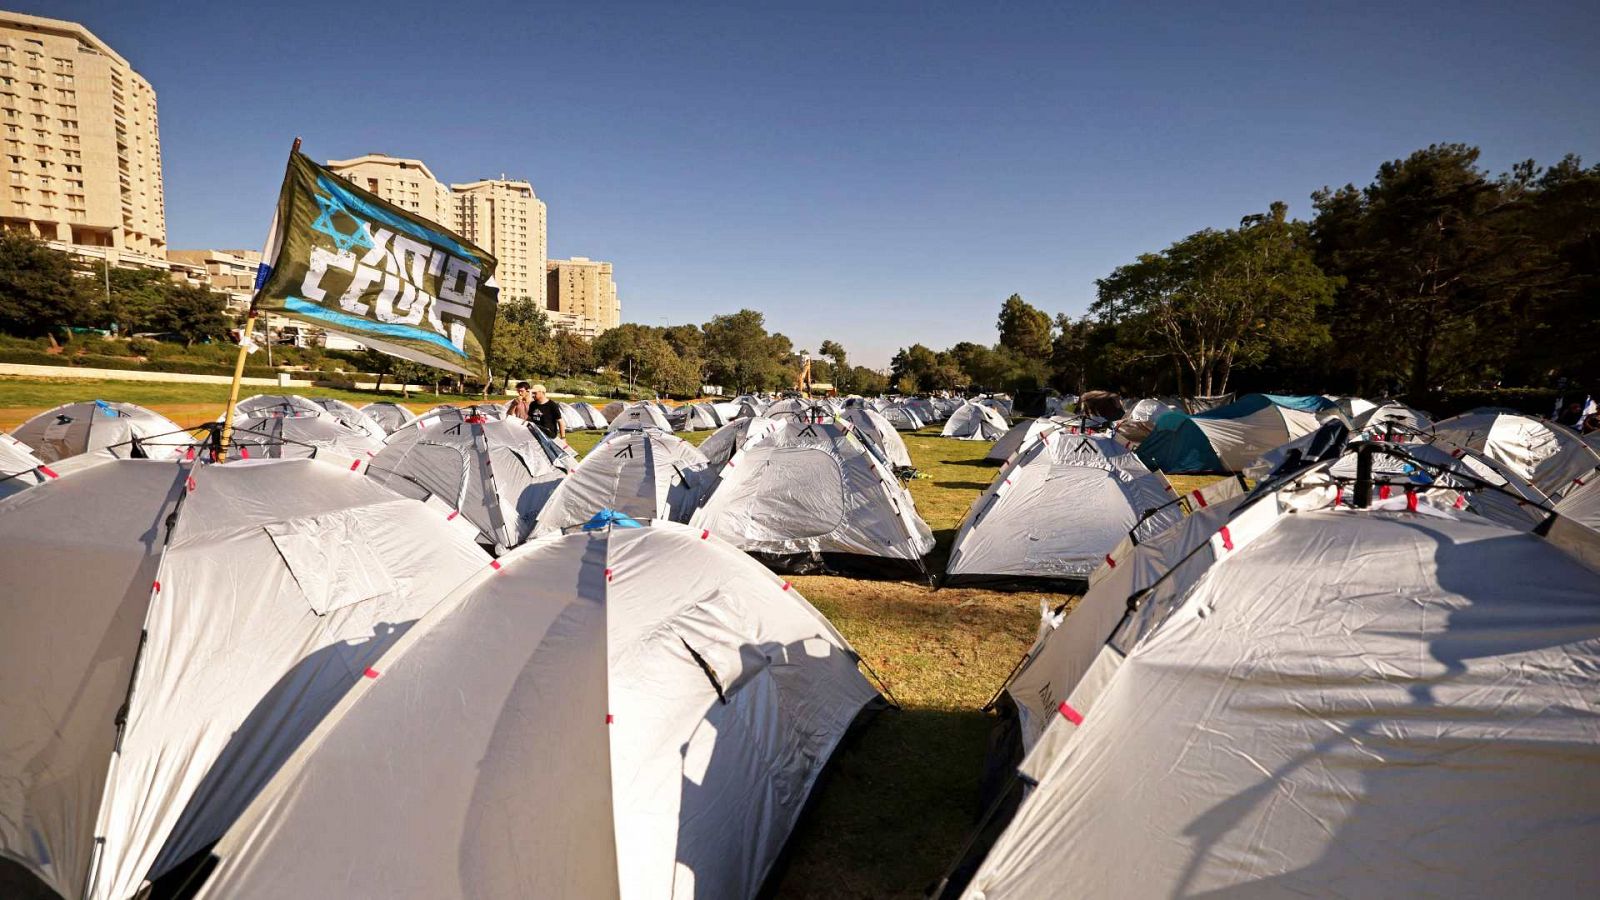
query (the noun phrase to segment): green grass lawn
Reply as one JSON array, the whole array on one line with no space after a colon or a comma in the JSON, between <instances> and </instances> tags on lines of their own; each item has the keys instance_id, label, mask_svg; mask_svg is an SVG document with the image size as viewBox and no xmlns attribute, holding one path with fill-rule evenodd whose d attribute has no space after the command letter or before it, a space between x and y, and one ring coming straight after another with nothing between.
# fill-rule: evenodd
<instances>
[{"instance_id":1,"label":"green grass lawn","mask_svg":"<svg viewBox=\"0 0 1600 900\"><path fill-rule=\"evenodd\" d=\"M790 855L775 887L779 897L916 897L936 881L958 854L978 816L979 781L992 719L980 711L1032 640L1037 628L1041 600L1055 605L1068 598L1063 594L1009 593L969 588L932 589L921 580L870 580L829 576L795 576L795 586L839 628L904 708L882 712L835 760L831 773L792 842ZM982 460L991 444L939 438L933 429L904 436L921 476L910 484L918 510L938 538L931 565L940 571L961 518L999 468ZM70 399L97 396L159 406L224 401L226 386L148 385L115 382L21 383L0 379L0 408L48 407ZM602 438L599 432L574 432L567 441L582 454ZM310 392L370 403L374 395L334 391ZM1179 490L1189 490L1214 478L1173 478ZM413 397L417 408L463 398ZM697 445L710 435L708 431L683 435Z\"/></svg>"}]
</instances>

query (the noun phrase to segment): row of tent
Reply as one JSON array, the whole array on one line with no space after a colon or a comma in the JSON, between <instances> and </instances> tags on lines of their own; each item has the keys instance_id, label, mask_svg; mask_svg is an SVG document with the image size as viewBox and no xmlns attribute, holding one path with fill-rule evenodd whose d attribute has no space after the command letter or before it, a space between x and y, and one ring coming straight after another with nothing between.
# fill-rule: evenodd
<instances>
[{"instance_id":1,"label":"row of tent","mask_svg":"<svg viewBox=\"0 0 1600 900\"><path fill-rule=\"evenodd\" d=\"M496 560L427 505L395 494L371 478L319 459L254 459L216 466L199 459L121 459L95 453L69 471L0 501L0 581L7 586L0 627L0 895L23 898L229 897L754 896L773 867L822 769L854 723L882 703L846 640L788 584L707 529L613 517L544 535Z\"/></svg>"},{"instance_id":2,"label":"row of tent","mask_svg":"<svg viewBox=\"0 0 1600 900\"><path fill-rule=\"evenodd\" d=\"M1125 538L1139 539L1169 527L1193 499L1180 496L1166 476L1168 455L1146 452L1152 440L1131 451L1105 420L1081 416L1029 420L1014 427L995 444L988 458L1002 464L998 474L970 508L954 539L945 577L950 582L1027 586L1052 585L1081 590L1089 576ZM1434 424L1424 414L1395 405L1359 413L1354 433L1366 439L1416 447L1416 451L1465 467L1500 490L1481 495L1470 507L1506 524L1527 524L1529 510L1553 508L1589 526L1600 528L1594 507L1600 500L1600 452L1575 433L1545 420L1503 411L1478 411ZM1247 423L1227 432L1231 468L1260 482L1285 463L1305 456L1323 426L1313 415L1263 400L1256 408L1278 422L1300 422L1306 430L1268 431L1264 416L1243 417ZM1202 413L1186 421L1238 423L1239 419L1204 419ZM1514 496L1520 508L1505 509L1507 496ZM1223 441L1222 430L1203 432ZM1344 416L1327 418L1344 427Z\"/></svg>"},{"instance_id":3,"label":"row of tent","mask_svg":"<svg viewBox=\"0 0 1600 900\"><path fill-rule=\"evenodd\" d=\"M1387 427L1352 434L1343 421L1330 421L1247 492L1241 479L1220 480L1131 529L1089 574L1087 591L1073 608L1045 610L1040 633L991 705L1007 712L1014 755L1002 754L1016 777L939 893L970 898L1233 895L1450 896L1594 896L1600 882L1587 850L1600 835L1600 740L1600 523L1595 471L1574 480L1555 503L1518 474L1504 447L1477 449ZM1120 448L1108 437L1073 438L1058 431L1024 451L1030 467L1088 455L1091 442L1112 467ZM1002 515L1004 495L986 507ZM1023 477L1018 491L1039 489Z\"/></svg>"},{"instance_id":4,"label":"row of tent","mask_svg":"<svg viewBox=\"0 0 1600 900\"><path fill-rule=\"evenodd\" d=\"M785 401L769 405L770 416L737 418L706 440L703 451L675 435L652 403L631 404L616 412L603 439L580 463L569 447L495 407L442 407L415 418L378 440L355 419L361 412L289 395L264 395L241 401L227 457L241 461L313 457L367 476L396 494L431 506L452 527L499 557L537 535L578 527L602 509L638 520L693 522L784 571L876 567L928 574L923 560L934 542L901 479L912 471L905 441L881 415L863 406L828 414L826 408ZM72 420L75 440L52 444L49 464L29 455L21 442L0 494L16 493L102 456L191 460L205 454L205 444L147 410L123 404L98 403L52 411L51 418ZM95 430L98 418L139 427L135 436L111 444L129 431ZM31 422L17 433L33 437Z\"/></svg>"}]
</instances>

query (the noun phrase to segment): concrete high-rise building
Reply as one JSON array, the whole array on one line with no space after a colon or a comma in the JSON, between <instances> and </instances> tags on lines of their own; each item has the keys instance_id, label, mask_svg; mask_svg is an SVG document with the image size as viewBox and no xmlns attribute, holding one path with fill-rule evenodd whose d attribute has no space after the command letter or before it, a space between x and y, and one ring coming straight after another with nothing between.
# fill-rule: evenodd
<instances>
[{"instance_id":1,"label":"concrete high-rise building","mask_svg":"<svg viewBox=\"0 0 1600 900\"><path fill-rule=\"evenodd\" d=\"M328 160L327 167L350 182L397 206L450 229L456 229L455 212L450 190L438 180L421 160L394 157L384 154L372 153L347 160Z\"/></svg>"},{"instance_id":2,"label":"concrete high-rise building","mask_svg":"<svg viewBox=\"0 0 1600 900\"><path fill-rule=\"evenodd\" d=\"M0 11L0 141L4 142L5 180L0 183L0 227L25 230L68 251L92 248L87 254L117 262L165 267L166 231L156 93L128 62L83 26L71 22Z\"/></svg>"},{"instance_id":3,"label":"concrete high-rise building","mask_svg":"<svg viewBox=\"0 0 1600 900\"><path fill-rule=\"evenodd\" d=\"M169 250L167 256L174 265L174 277L182 272L192 280L218 292L228 294L232 306L247 307L254 291L254 284L262 258L262 251L247 249L206 249L202 250Z\"/></svg>"},{"instance_id":4,"label":"concrete high-rise building","mask_svg":"<svg viewBox=\"0 0 1600 900\"><path fill-rule=\"evenodd\" d=\"M582 336L591 338L620 324L620 304L615 283L612 279L612 263L574 257L567 260L549 260L547 264L547 311L553 326Z\"/></svg>"},{"instance_id":5,"label":"concrete high-rise building","mask_svg":"<svg viewBox=\"0 0 1600 900\"><path fill-rule=\"evenodd\" d=\"M498 262L496 277L502 301L526 297L542 307L546 304L546 271L547 249L546 204L535 195L528 181L510 180L503 178L450 185L456 204L455 227L461 235L495 256Z\"/></svg>"}]
</instances>

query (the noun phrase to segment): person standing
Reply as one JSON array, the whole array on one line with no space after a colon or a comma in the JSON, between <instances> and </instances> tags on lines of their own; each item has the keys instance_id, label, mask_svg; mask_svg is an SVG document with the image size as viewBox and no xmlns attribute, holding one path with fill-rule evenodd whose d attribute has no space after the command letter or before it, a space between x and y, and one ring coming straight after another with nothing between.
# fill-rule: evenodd
<instances>
[{"instance_id":1,"label":"person standing","mask_svg":"<svg viewBox=\"0 0 1600 900\"><path fill-rule=\"evenodd\" d=\"M527 407L528 414L525 418L538 427L547 436L558 439L565 439L565 426L561 416L559 405L547 397L546 389L543 384L535 384L530 387L531 402ZM518 384L520 397L522 384Z\"/></svg>"},{"instance_id":2,"label":"person standing","mask_svg":"<svg viewBox=\"0 0 1600 900\"><path fill-rule=\"evenodd\" d=\"M520 418L526 420L530 419L532 403L531 387L527 381L520 381L516 386L516 397L507 404L505 411L508 416Z\"/></svg>"}]
</instances>

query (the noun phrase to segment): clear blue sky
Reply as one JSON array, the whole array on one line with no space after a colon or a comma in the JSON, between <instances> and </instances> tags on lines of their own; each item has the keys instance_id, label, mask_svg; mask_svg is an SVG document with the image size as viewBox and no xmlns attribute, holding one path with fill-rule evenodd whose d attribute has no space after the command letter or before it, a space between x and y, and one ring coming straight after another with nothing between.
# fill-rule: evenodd
<instances>
[{"instance_id":1,"label":"clear blue sky","mask_svg":"<svg viewBox=\"0 0 1600 900\"><path fill-rule=\"evenodd\" d=\"M1116 3L1047 2L651 3L168 3L13 1L15 9L84 22L154 83L160 106L171 247L260 246L292 137L319 160L376 151L422 158L447 182L505 173L530 180L549 207L549 254L614 260L626 319L650 324L696 322L746 306L765 311L769 324L813 351L824 336L840 340L861 363L884 365L895 348L918 340L938 348L965 339L992 341L999 302L1014 291L1048 311L1081 313L1093 298L1095 277L1201 227L1226 226L1280 198L1307 217L1310 191L1325 184L1367 183L1380 162L1441 140L1475 143L1496 172L1525 157L1548 163L1569 152L1600 160L1600 3L1180 3L1136 12Z\"/></svg>"}]
</instances>

